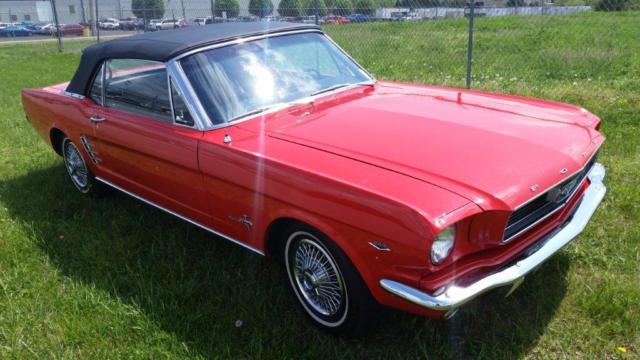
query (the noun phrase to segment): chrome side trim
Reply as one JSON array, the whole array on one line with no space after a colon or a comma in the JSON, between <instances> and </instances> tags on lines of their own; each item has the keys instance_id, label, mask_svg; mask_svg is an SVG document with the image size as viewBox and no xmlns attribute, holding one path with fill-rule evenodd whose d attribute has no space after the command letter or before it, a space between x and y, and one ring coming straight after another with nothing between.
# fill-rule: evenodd
<instances>
[{"instance_id":1,"label":"chrome side trim","mask_svg":"<svg viewBox=\"0 0 640 360\"><path fill-rule=\"evenodd\" d=\"M85 96L80 94L75 93L64 90L62 92L63 95L71 97L82 100L83 98L84 100Z\"/></svg>"},{"instance_id":2,"label":"chrome side trim","mask_svg":"<svg viewBox=\"0 0 640 360\"><path fill-rule=\"evenodd\" d=\"M243 243L224 234L210 228L168 209L161 206L155 203L122 188L106 180L99 177L95 177L95 179L128 195L147 204L157 208L183 220L225 239L232 242L253 252L263 256L266 255L262 251Z\"/></svg>"},{"instance_id":3,"label":"chrome side trim","mask_svg":"<svg viewBox=\"0 0 640 360\"><path fill-rule=\"evenodd\" d=\"M484 293L495 288L509 285L513 288L517 287L528 274L537 268L571 241L582 232L605 196L606 188L602 181L604 176L604 167L596 162L588 175L591 182L576 210L571 220L545 240L542 246L538 249L512 265L480 279L473 283L466 286L459 286L454 283L446 285L441 293L431 295L415 288L390 279L381 279L380 286L385 290L401 298L419 306L433 310L451 312Z\"/></svg>"}]
</instances>

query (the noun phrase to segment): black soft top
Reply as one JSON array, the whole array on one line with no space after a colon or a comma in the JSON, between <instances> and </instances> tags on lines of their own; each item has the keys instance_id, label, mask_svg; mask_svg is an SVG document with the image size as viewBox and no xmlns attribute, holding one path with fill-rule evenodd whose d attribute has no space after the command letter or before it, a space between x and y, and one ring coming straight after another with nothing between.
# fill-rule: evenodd
<instances>
[{"instance_id":1,"label":"black soft top","mask_svg":"<svg viewBox=\"0 0 640 360\"><path fill-rule=\"evenodd\" d=\"M310 24L301 24L281 22L256 22L234 23L230 22L203 26L197 26L181 29L151 32L121 38L93 45L84 49L78 69L67 87L68 92L85 95L91 82L94 73L103 60L113 58L124 58L148 60L165 62L178 55L200 47L251 36L297 30L315 29L320 30L318 26Z\"/></svg>"}]
</instances>

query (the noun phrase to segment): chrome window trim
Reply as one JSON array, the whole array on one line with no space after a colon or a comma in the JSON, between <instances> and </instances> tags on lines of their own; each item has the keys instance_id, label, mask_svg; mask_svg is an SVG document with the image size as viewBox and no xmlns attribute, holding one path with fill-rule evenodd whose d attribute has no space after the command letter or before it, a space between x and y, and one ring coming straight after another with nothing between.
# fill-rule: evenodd
<instances>
[{"instance_id":1,"label":"chrome window trim","mask_svg":"<svg viewBox=\"0 0 640 360\"><path fill-rule=\"evenodd\" d=\"M66 91L68 90L63 90L61 93L65 96L73 97L74 98L79 99L81 100L87 98L83 95L72 92Z\"/></svg>"},{"instance_id":2,"label":"chrome window trim","mask_svg":"<svg viewBox=\"0 0 640 360\"><path fill-rule=\"evenodd\" d=\"M231 242L260 255L264 256L266 254L260 250L224 234L199 223L175 212L159 205L136 194L131 192L100 177L95 176L95 179L100 182L105 184L149 205L150 205L176 217L198 227L199 227L220 237Z\"/></svg>"},{"instance_id":3,"label":"chrome window trim","mask_svg":"<svg viewBox=\"0 0 640 360\"><path fill-rule=\"evenodd\" d=\"M100 70L102 73L102 79L103 83L102 90L102 104L97 104L105 108L109 108L129 113L129 112L106 106L106 65L113 60L135 60L158 64L163 66L165 70L167 82L167 88L171 112L171 122L168 124L191 129L196 129L201 130L196 125L195 119L194 121L194 126L190 126L183 124L175 123L175 113L173 101L173 96L171 87L172 85L172 73L166 63L150 60L131 58L110 58L102 62ZM134 115L141 116L164 123L168 123L166 121L146 115L140 115L134 113Z\"/></svg>"},{"instance_id":4,"label":"chrome window trim","mask_svg":"<svg viewBox=\"0 0 640 360\"><path fill-rule=\"evenodd\" d=\"M202 106L195 92L178 62L173 61L165 63L167 71L175 82L174 84L178 92L182 94L185 103L194 121L194 127L202 131L212 129L212 124L206 115L206 112Z\"/></svg>"},{"instance_id":5,"label":"chrome window trim","mask_svg":"<svg viewBox=\"0 0 640 360\"><path fill-rule=\"evenodd\" d=\"M177 82L176 86L182 91L185 97L185 102L190 111L193 109L191 114L198 126L199 130L205 131L223 128L244 122L245 121L273 113L297 104L305 104L312 103L315 99L351 89L362 85L360 84L354 84L328 92L303 98L268 110L257 115L250 115L237 119L232 122L224 122L216 124L209 118L196 93L188 80L179 60L188 56L204 51L248 42L267 38L291 35L305 33L319 33L329 40L332 44L358 67L364 74L370 78L370 83L375 85L376 79L368 72L331 38L320 29L305 29L259 35L241 38L201 47L178 55L165 63L167 69L171 71Z\"/></svg>"}]
</instances>

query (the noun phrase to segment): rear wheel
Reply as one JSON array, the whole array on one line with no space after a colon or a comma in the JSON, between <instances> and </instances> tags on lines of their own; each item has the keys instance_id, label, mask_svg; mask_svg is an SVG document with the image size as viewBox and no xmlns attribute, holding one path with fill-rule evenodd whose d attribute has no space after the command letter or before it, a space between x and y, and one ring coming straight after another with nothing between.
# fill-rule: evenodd
<instances>
[{"instance_id":1,"label":"rear wheel","mask_svg":"<svg viewBox=\"0 0 640 360\"><path fill-rule=\"evenodd\" d=\"M96 195L101 195L104 191L104 186L96 182L95 177L85 162L81 153L77 146L66 136L62 141L61 148L65 167L71 181L76 188L83 194Z\"/></svg>"},{"instance_id":2,"label":"rear wheel","mask_svg":"<svg viewBox=\"0 0 640 360\"><path fill-rule=\"evenodd\" d=\"M376 304L357 271L341 249L327 237L313 229L303 225L297 225L290 228L284 249L285 265L290 283L297 298L308 316L319 326L329 331L338 333L351 334L362 332L369 323L367 319L376 318L370 313L376 310Z\"/></svg>"}]
</instances>

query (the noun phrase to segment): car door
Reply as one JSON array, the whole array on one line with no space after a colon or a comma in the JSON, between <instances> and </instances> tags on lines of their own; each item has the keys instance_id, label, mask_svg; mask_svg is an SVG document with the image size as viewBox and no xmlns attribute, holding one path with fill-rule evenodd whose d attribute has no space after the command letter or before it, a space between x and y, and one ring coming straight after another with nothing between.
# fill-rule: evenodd
<instances>
[{"instance_id":1,"label":"car door","mask_svg":"<svg viewBox=\"0 0 640 360\"><path fill-rule=\"evenodd\" d=\"M207 223L209 211L202 190L202 177L199 170L197 153L198 142L204 133L196 128L180 95L171 84L165 66L161 63L141 60L123 59L107 60L103 65L102 78L102 106L96 106L91 120L94 124L95 149L101 176L106 181L154 204L170 210L199 223Z\"/></svg>"}]
</instances>

